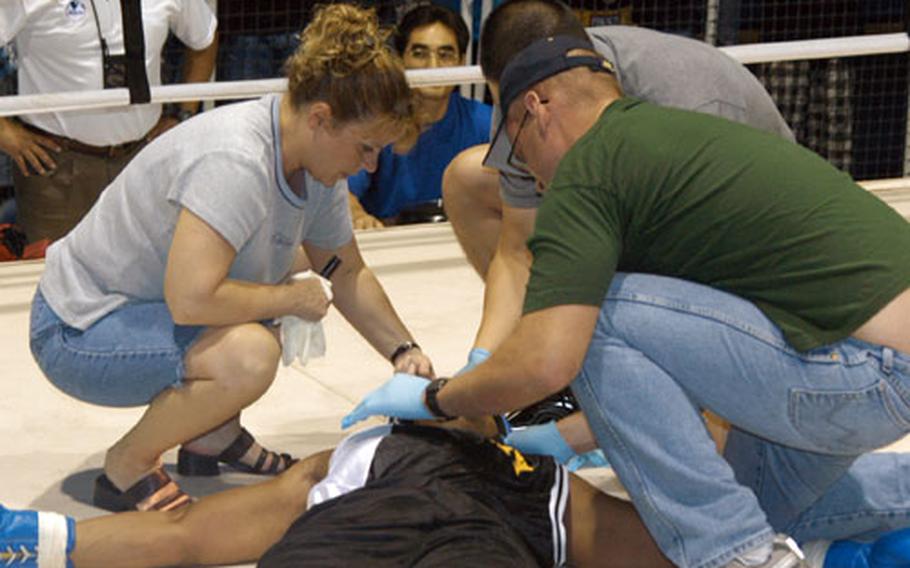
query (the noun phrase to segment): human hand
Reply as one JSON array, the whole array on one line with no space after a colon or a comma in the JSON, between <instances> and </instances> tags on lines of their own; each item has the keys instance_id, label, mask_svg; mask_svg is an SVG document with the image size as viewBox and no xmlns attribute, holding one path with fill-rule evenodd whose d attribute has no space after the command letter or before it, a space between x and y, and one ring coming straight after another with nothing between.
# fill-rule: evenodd
<instances>
[{"instance_id":1,"label":"human hand","mask_svg":"<svg viewBox=\"0 0 910 568\"><path fill-rule=\"evenodd\" d=\"M151 141L180 123L180 121L175 117L162 114L159 120L145 136L146 141Z\"/></svg>"},{"instance_id":2,"label":"human hand","mask_svg":"<svg viewBox=\"0 0 910 568\"><path fill-rule=\"evenodd\" d=\"M489 358L491 354L487 349L476 347L469 352L467 364L456 373L456 376L463 374L471 370Z\"/></svg>"},{"instance_id":3,"label":"human hand","mask_svg":"<svg viewBox=\"0 0 910 568\"><path fill-rule=\"evenodd\" d=\"M423 353L419 347L415 346L396 357L393 363L394 368L396 372L403 373L413 374L428 378L435 378L435 373L430 359Z\"/></svg>"},{"instance_id":4,"label":"human hand","mask_svg":"<svg viewBox=\"0 0 910 568\"><path fill-rule=\"evenodd\" d=\"M504 442L527 454L546 455L551 456L564 465L575 457L576 453L568 444L558 431L555 420L546 423L514 429L505 437Z\"/></svg>"},{"instance_id":5,"label":"human hand","mask_svg":"<svg viewBox=\"0 0 910 568\"><path fill-rule=\"evenodd\" d=\"M295 301L291 314L311 322L320 321L327 313L331 300L324 287L323 279L314 275L313 277L301 278L292 278L286 285L294 287Z\"/></svg>"},{"instance_id":6,"label":"human hand","mask_svg":"<svg viewBox=\"0 0 910 568\"><path fill-rule=\"evenodd\" d=\"M383 228L384 224L377 218L364 212L363 214L354 216L352 220L354 230L365 230Z\"/></svg>"},{"instance_id":7,"label":"human hand","mask_svg":"<svg viewBox=\"0 0 910 568\"><path fill-rule=\"evenodd\" d=\"M341 426L345 429L371 416L380 415L409 419L430 419L435 418L424 403L424 392L430 381L422 377L404 373L395 373L391 379L364 397L354 410L343 418Z\"/></svg>"},{"instance_id":8,"label":"human hand","mask_svg":"<svg viewBox=\"0 0 910 568\"><path fill-rule=\"evenodd\" d=\"M43 176L53 172L57 166L47 149L57 152L61 152L61 147L51 139L29 130L14 120L0 118L0 149L11 157L22 174L26 177L31 175L30 169Z\"/></svg>"}]
</instances>

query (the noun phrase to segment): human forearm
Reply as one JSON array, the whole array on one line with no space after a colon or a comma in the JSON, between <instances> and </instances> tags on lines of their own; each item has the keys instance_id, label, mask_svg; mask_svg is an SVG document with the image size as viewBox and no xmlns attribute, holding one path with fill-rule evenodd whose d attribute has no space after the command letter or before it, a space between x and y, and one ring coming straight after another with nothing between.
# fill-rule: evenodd
<instances>
[{"instance_id":1,"label":"human forearm","mask_svg":"<svg viewBox=\"0 0 910 568\"><path fill-rule=\"evenodd\" d=\"M568 305L550 308L524 316L515 330L496 352L485 362L454 380L440 391L439 404L447 414L458 416L476 416L484 414L497 414L524 407L566 387L574 378L581 366L596 320L598 309L592 306Z\"/></svg>"},{"instance_id":2,"label":"human forearm","mask_svg":"<svg viewBox=\"0 0 910 568\"><path fill-rule=\"evenodd\" d=\"M195 294L185 289L165 297L175 322L182 325L195 325L220 326L269 320L286 315L298 315L302 317L309 311L305 308L311 304L314 308L326 300L320 286L304 286L305 282L298 282L274 285L260 284L245 281L226 279L216 286L212 292L200 291ZM313 311L313 316L304 319L320 319L325 312Z\"/></svg>"},{"instance_id":3,"label":"human forearm","mask_svg":"<svg viewBox=\"0 0 910 568\"><path fill-rule=\"evenodd\" d=\"M510 251L498 250L490 264L485 289L482 319L473 345L493 352L514 329L520 319L525 290L529 275L528 261L523 255Z\"/></svg>"},{"instance_id":4,"label":"human forearm","mask_svg":"<svg viewBox=\"0 0 910 568\"><path fill-rule=\"evenodd\" d=\"M388 297L373 273L363 265L350 271L344 271L333 280L336 307L349 323L384 357L388 357L402 342L415 340L399 318Z\"/></svg>"},{"instance_id":5,"label":"human forearm","mask_svg":"<svg viewBox=\"0 0 910 568\"><path fill-rule=\"evenodd\" d=\"M212 77L216 62L218 46L218 37L217 32L210 45L200 50L187 49L185 52L185 62L183 68L182 77L183 83L190 83L205 82L209 81ZM179 104L182 109L193 113L199 112L200 101L186 101Z\"/></svg>"},{"instance_id":6,"label":"human forearm","mask_svg":"<svg viewBox=\"0 0 910 568\"><path fill-rule=\"evenodd\" d=\"M538 380L533 361L538 360L526 353L524 357L516 352L508 340L503 346L481 365L449 382L439 395L440 406L448 415L474 417L492 414L501 414L533 403L556 391L549 383Z\"/></svg>"},{"instance_id":7,"label":"human forearm","mask_svg":"<svg viewBox=\"0 0 910 568\"><path fill-rule=\"evenodd\" d=\"M536 209L527 209L504 206L500 233L494 257L487 272L483 315L474 346L493 351L513 332L520 318L532 259L526 243L533 230L536 219Z\"/></svg>"}]
</instances>

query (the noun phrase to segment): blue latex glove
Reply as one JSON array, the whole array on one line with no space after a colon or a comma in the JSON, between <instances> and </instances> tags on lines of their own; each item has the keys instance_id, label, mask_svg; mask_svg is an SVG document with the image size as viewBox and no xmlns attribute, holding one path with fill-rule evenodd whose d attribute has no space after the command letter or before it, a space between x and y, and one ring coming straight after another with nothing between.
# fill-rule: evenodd
<instances>
[{"instance_id":1,"label":"blue latex glove","mask_svg":"<svg viewBox=\"0 0 910 568\"><path fill-rule=\"evenodd\" d=\"M573 457L565 464L570 473L581 469L597 467L611 467L605 456L604 452L600 449L596 449Z\"/></svg>"},{"instance_id":2,"label":"blue latex glove","mask_svg":"<svg viewBox=\"0 0 910 568\"><path fill-rule=\"evenodd\" d=\"M405 373L395 373L391 379L364 397L354 410L342 419L342 428L345 429L371 416L378 415L408 419L430 419L434 417L424 403L424 392L430 381L418 376Z\"/></svg>"},{"instance_id":3,"label":"blue latex glove","mask_svg":"<svg viewBox=\"0 0 910 568\"><path fill-rule=\"evenodd\" d=\"M524 453L551 456L564 465L577 455L563 438L557 429L555 420L543 424L514 429L504 439L505 443L514 447Z\"/></svg>"},{"instance_id":4,"label":"blue latex glove","mask_svg":"<svg viewBox=\"0 0 910 568\"><path fill-rule=\"evenodd\" d=\"M468 372L478 365L485 361L490 357L491 353L487 350L483 348L476 347L469 352L467 364L455 374L456 376Z\"/></svg>"},{"instance_id":5,"label":"blue latex glove","mask_svg":"<svg viewBox=\"0 0 910 568\"><path fill-rule=\"evenodd\" d=\"M846 540L839 540L832 543L825 557L824 568L896 568L910 566L910 528L892 531L885 534L872 543L863 543Z\"/></svg>"}]
</instances>

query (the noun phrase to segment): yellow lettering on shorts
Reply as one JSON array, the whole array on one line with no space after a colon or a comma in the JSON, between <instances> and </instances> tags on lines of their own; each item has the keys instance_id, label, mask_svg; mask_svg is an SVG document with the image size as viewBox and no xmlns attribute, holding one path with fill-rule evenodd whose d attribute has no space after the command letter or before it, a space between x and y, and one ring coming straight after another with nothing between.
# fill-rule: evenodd
<instances>
[{"instance_id":1,"label":"yellow lettering on shorts","mask_svg":"<svg viewBox=\"0 0 910 568\"><path fill-rule=\"evenodd\" d=\"M522 473L534 471L534 467L529 464L519 450L513 447L493 441L493 443L505 454L512 459L512 465L516 476L520 476Z\"/></svg>"}]
</instances>

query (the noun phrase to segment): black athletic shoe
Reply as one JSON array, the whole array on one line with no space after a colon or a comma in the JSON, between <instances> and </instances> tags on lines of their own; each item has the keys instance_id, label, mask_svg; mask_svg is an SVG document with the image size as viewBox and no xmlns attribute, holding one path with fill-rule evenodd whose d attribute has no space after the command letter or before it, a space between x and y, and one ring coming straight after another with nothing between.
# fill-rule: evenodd
<instances>
[{"instance_id":1,"label":"black athletic shoe","mask_svg":"<svg viewBox=\"0 0 910 568\"><path fill-rule=\"evenodd\" d=\"M561 419L581 409L570 389L567 388L523 409L507 414L506 418L512 427L521 427L540 424Z\"/></svg>"}]
</instances>

